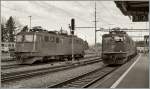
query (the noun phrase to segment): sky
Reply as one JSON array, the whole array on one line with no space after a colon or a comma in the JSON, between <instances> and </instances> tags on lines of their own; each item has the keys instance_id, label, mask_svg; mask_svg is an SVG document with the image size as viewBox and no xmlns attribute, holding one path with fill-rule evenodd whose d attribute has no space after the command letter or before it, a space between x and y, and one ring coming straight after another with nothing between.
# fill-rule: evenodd
<instances>
[{"instance_id":1,"label":"sky","mask_svg":"<svg viewBox=\"0 0 150 89\"><path fill-rule=\"evenodd\" d=\"M23 25L28 25L29 27L30 21L29 16L33 16L31 18L31 26L41 26L46 29L49 30L55 30L59 31L61 27L69 33L70 31L68 27L73 17L75 20L75 26L78 27L94 27L94 16L95 2L93 1L1 1L1 18L6 19L7 19L11 16L13 16L17 21ZM121 12L116 6L114 2L112 1L96 1L97 14L97 29L104 28L106 29L111 28L117 27L124 28L130 28L128 29L135 28L144 29L149 27L149 23L147 22L132 22L128 16L124 16ZM93 45L95 41L95 29L93 28L76 28L75 31L75 35L76 35L85 40L91 45ZM127 33L131 36L137 36L148 35L148 32L129 32ZM97 42L101 42L101 36L106 33L108 32L97 32ZM141 40L144 38L137 38L133 37L134 40Z\"/></svg>"}]
</instances>

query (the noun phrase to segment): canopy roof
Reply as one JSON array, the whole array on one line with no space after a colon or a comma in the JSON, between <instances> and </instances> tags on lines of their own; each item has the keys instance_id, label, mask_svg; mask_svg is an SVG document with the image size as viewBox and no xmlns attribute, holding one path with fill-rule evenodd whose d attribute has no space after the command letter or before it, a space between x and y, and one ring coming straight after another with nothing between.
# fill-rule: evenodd
<instances>
[{"instance_id":1,"label":"canopy roof","mask_svg":"<svg viewBox=\"0 0 150 89\"><path fill-rule=\"evenodd\" d=\"M126 16L132 17L132 21L135 22L143 22L148 21L149 6L149 1L115 1L116 5L121 11L122 13Z\"/></svg>"}]
</instances>

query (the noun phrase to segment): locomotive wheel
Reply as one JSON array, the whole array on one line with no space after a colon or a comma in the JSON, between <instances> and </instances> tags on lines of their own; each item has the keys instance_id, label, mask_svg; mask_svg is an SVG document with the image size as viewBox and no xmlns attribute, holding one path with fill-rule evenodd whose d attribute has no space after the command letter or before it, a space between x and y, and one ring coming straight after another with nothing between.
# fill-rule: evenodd
<instances>
[{"instance_id":1,"label":"locomotive wheel","mask_svg":"<svg viewBox=\"0 0 150 89\"><path fill-rule=\"evenodd\" d=\"M68 60L72 60L72 56L68 56L67 58Z\"/></svg>"},{"instance_id":2,"label":"locomotive wheel","mask_svg":"<svg viewBox=\"0 0 150 89\"><path fill-rule=\"evenodd\" d=\"M42 62L47 62L48 61L48 57L46 55L44 58L43 56Z\"/></svg>"},{"instance_id":3,"label":"locomotive wheel","mask_svg":"<svg viewBox=\"0 0 150 89\"><path fill-rule=\"evenodd\" d=\"M64 56L59 56L58 62L59 61L64 61L65 60Z\"/></svg>"}]
</instances>

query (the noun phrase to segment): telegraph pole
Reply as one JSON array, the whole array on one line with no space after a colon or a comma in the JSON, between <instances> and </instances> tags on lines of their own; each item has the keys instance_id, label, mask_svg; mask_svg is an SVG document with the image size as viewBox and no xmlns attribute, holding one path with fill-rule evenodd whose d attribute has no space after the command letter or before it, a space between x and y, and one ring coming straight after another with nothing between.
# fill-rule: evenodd
<instances>
[{"instance_id":1,"label":"telegraph pole","mask_svg":"<svg viewBox=\"0 0 150 89\"><path fill-rule=\"evenodd\" d=\"M96 9L96 1L95 4L95 22L94 20L95 24L95 47L96 45L96 41L97 39L96 36L97 38L96 33L97 25L96 16L96 12L97 14Z\"/></svg>"},{"instance_id":2,"label":"telegraph pole","mask_svg":"<svg viewBox=\"0 0 150 89\"><path fill-rule=\"evenodd\" d=\"M30 28L28 29L31 29L31 17L33 16L29 16L30 20Z\"/></svg>"},{"instance_id":3,"label":"telegraph pole","mask_svg":"<svg viewBox=\"0 0 150 89\"><path fill-rule=\"evenodd\" d=\"M74 27L77 28L95 28L95 45L96 47L97 36L96 32L100 30L97 30L97 19L96 21L97 17L96 13L97 15L96 8L96 1L95 3L95 12L94 17L95 17L93 22L95 23L95 26L91 27Z\"/></svg>"}]
</instances>

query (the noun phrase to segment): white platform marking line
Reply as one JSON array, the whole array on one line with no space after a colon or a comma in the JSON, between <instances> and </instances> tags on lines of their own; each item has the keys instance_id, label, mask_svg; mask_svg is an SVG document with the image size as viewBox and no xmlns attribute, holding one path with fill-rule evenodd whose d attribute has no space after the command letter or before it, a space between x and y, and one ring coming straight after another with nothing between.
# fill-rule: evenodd
<instances>
[{"instance_id":1,"label":"white platform marking line","mask_svg":"<svg viewBox=\"0 0 150 89\"><path fill-rule=\"evenodd\" d=\"M141 54L140 54L136 61L129 67L119 79L109 88L116 88L118 85L127 74L132 68L139 60L141 56Z\"/></svg>"}]
</instances>

